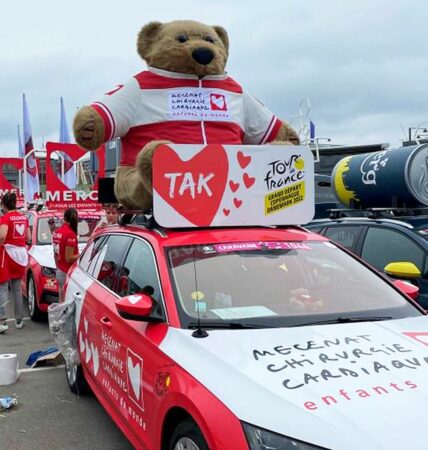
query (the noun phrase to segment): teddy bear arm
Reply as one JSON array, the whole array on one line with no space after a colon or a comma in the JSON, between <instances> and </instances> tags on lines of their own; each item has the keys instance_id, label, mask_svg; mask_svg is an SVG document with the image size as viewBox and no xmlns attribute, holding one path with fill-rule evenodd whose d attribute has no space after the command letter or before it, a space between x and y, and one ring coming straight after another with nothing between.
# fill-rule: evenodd
<instances>
[{"instance_id":1,"label":"teddy bear arm","mask_svg":"<svg viewBox=\"0 0 428 450\"><path fill-rule=\"evenodd\" d=\"M77 113L74 119L73 126L73 130L76 142L82 147L87 150L97 150L101 144L105 142L104 135L105 137L105 129L103 121L100 115L92 108L88 106L83 106Z\"/></svg>"},{"instance_id":2,"label":"teddy bear arm","mask_svg":"<svg viewBox=\"0 0 428 450\"><path fill-rule=\"evenodd\" d=\"M127 209L136 209L145 211L149 211L152 206L152 195L150 191L148 191L142 181L139 170L133 166L119 166L116 171L114 187L115 195L119 203Z\"/></svg>"},{"instance_id":3,"label":"teddy bear arm","mask_svg":"<svg viewBox=\"0 0 428 450\"><path fill-rule=\"evenodd\" d=\"M285 122L282 121L281 126L273 142L273 143L280 142L288 142L295 145L299 145L300 144L300 140L298 135L294 129L289 125Z\"/></svg>"}]
</instances>

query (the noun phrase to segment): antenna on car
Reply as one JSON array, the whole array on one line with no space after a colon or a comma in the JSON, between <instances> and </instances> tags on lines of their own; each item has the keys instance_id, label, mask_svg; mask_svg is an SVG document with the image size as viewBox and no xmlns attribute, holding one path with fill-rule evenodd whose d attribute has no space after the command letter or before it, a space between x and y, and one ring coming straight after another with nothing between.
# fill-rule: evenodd
<instances>
[{"instance_id":1,"label":"antenna on car","mask_svg":"<svg viewBox=\"0 0 428 450\"><path fill-rule=\"evenodd\" d=\"M196 298L195 300L197 316L197 326L196 330L192 333L192 336L196 338L203 338L208 336L208 335L207 331L201 328L200 315L199 294L197 281L196 260L196 255L195 253L196 247L194 244L193 249L193 264L194 268L195 284L195 288Z\"/></svg>"}]
</instances>

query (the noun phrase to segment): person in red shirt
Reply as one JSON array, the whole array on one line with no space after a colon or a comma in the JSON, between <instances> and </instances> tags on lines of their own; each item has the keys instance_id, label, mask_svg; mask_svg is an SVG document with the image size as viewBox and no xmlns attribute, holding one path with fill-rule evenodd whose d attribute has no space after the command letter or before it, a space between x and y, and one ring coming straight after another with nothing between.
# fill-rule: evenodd
<instances>
[{"instance_id":1,"label":"person in red shirt","mask_svg":"<svg viewBox=\"0 0 428 450\"><path fill-rule=\"evenodd\" d=\"M78 221L78 214L76 209L72 208L68 208L64 213L64 221L63 225L54 231L52 239L54 251L54 256L57 268L56 273L56 278L58 282L60 299L66 276L69 269L79 256L77 231Z\"/></svg>"},{"instance_id":2,"label":"person in red shirt","mask_svg":"<svg viewBox=\"0 0 428 450\"><path fill-rule=\"evenodd\" d=\"M1 199L1 203L4 214L0 220L0 333L4 332L8 329L5 306L8 301L8 286L10 285L12 298L15 306L15 327L19 329L23 327L23 301L20 286L21 279L24 275L28 260L28 255L26 243L30 241L30 233L26 216L20 212L16 211L16 203L17 199L15 193L5 193Z\"/></svg>"}]
</instances>

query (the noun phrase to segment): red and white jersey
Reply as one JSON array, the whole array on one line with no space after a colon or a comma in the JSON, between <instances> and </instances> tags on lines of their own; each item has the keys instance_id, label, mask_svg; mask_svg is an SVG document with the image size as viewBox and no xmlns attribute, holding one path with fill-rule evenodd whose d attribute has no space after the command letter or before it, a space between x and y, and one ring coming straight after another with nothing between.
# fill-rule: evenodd
<instances>
[{"instance_id":1,"label":"red and white jersey","mask_svg":"<svg viewBox=\"0 0 428 450\"><path fill-rule=\"evenodd\" d=\"M72 247L74 250L74 255L78 254L78 242L76 233L75 233L66 222L62 226L53 233L52 239L54 251L54 256L57 268L66 273L73 264L67 262L65 257L66 253L66 247Z\"/></svg>"},{"instance_id":2,"label":"red and white jersey","mask_svg":"<svg viewBox=\"0 0 428 450\"><path fill-rule=\"evenodd\" d=\"M282 122L270 111L226 74L205 77L200 79L193 75L181 74L153 68L149 68L135 76L124 85L120 85L108 93L99 101L91 105L102 117L105 128L105 141L110 140L116 137L122 137L122 165L134 165L138 153L145 144L153 140L167 140L177 144L264 144L273 140L276 136Z\"/></svg>"},{"instance_id":3,"label":"red and white jersey","mask_svg":"<svg viewBox=\"0 0 428 450\"><path fill-rule=\"evenodd\" d=\"M10 211L1 217L1 225L6 225L8 229L4 244L9 244L15 246L21 247L25 247L26 243L26 237L28 225L28 220L25 215L19 212L15 211Z\"/></svg>"}]
</instances>

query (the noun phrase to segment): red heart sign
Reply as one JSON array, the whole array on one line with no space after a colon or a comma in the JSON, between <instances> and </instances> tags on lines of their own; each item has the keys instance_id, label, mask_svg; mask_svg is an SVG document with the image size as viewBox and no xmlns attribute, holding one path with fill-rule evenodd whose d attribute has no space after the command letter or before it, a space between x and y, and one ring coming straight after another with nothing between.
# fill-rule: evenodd
<instances>
[{"instance_id":1,"label":"red heart sign","mask_svg":"<svg viewBox=\"0 0 428 450\"><path fill-rule=\"evenodd\" d=\"M235 183L234 181L230 180L229 183L230 188L233 193L235 193L239 188L239 183Z\"/></svg>"},{"instance_id":2,"label":"red heart sign","mask_svg":"<svg viewBox=\"0 0 428 450\"><path fill-rule=\"evenodd\" d=\"M153 165L157 174L153 179L153 188L160 196L164 200L181 215L196 226L209 226L217 213L226 187L229 165L227 155L222 145L211 145L206 147L187 161L183 161L172 148L167 145L162 145L155 152Z\"/></svg>"},{"instance_id":3,"label":"red heart sign","mask_svg":"<svg viewBox=\"0 0 428 450\"><path fill-rule=\"evenodd\" d=\"M251 161L251 156L247 156L241 151L240 150L237 154L237 159L239 164L242 169L246 168Z\"/></svg>"},{"instance_id":4,"label":"red heart sign","mask_svg":"<svg viewBox=\"0 0 428 450\"><path fill-rule=\"evenodd\" d=\"M237 209L242 205L242 200L240 200L236 198L233 199L234 204Z\"/></svg>"},{"instance_id":5,"label":"red heart sign","mask_svg":"<svg viewBox=\"0 0 428 450\"><path fill-rule=\"evenodd\" d=\"M247 173L244 173L243 178L244 183L247 189L248 189L254 184L255 180L255 178L254 177L250 177Z\"/></svg>"}]
</instances>

